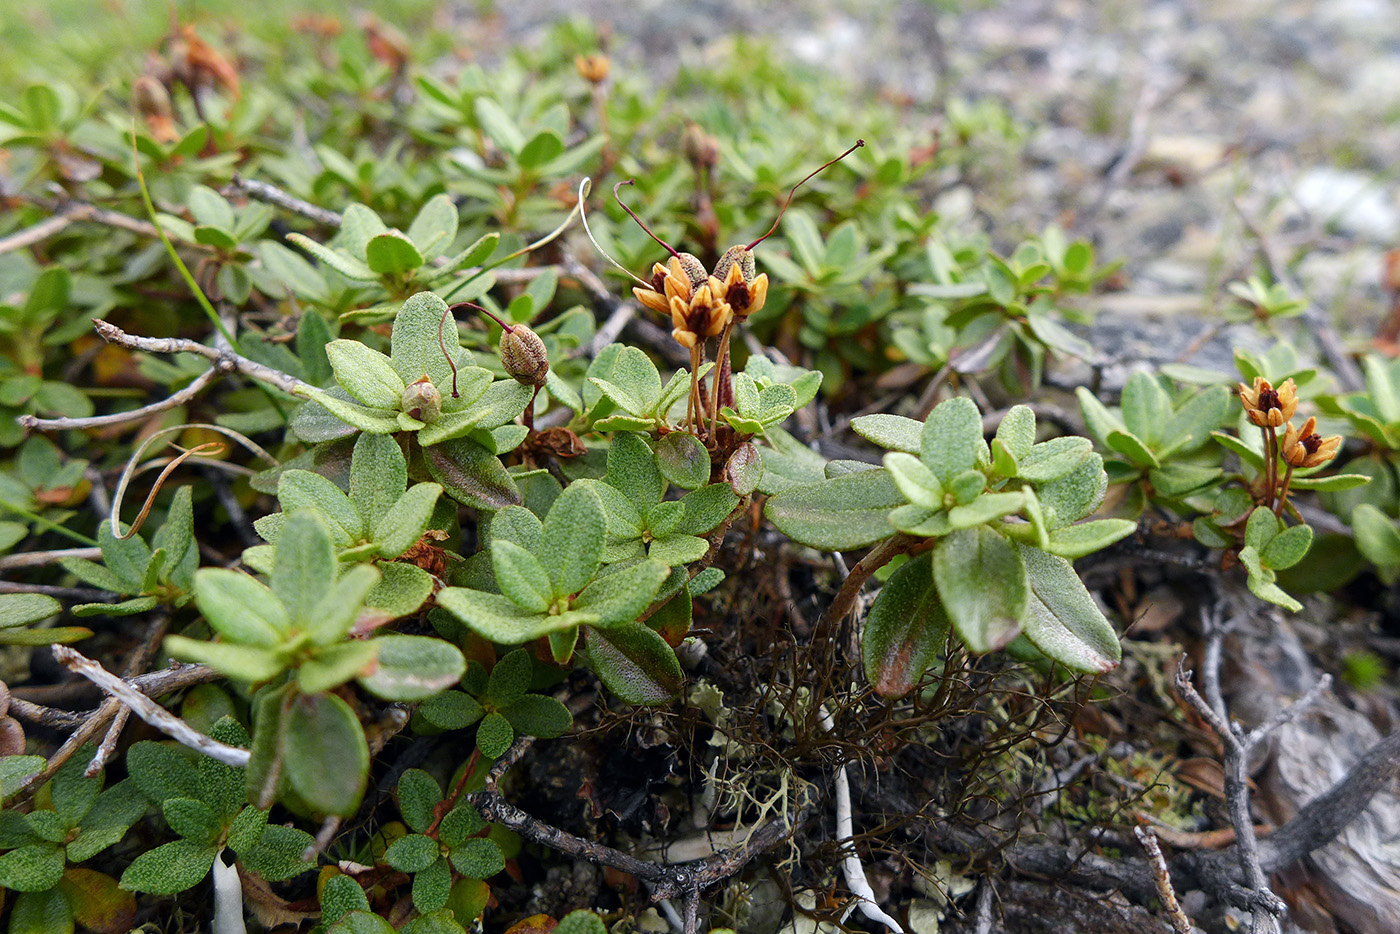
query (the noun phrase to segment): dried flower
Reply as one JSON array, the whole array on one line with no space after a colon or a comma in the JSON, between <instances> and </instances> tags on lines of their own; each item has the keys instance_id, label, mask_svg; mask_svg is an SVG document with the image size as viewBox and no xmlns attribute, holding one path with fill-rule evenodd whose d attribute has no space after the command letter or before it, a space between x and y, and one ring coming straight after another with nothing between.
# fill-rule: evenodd
<instances>
[{"instance_id":1,"label":"dried flower","mask_svg":"<svg viewBox=\"0 0 1400 934\"><path fill-rule=\"evenodd\" d=\"M768 287L767 273L755 275L756 270L752 251L742 246L736 246L728 249L716 265L710 281L720 283L718 290L733 310L735 320L741 322L764 306Z\"/></svg>"},{"instance_id":2,"label":"dried flower","mask_svg":"<svg viewBox=\"0 0 1400 934\"><path fill-rule=\"evenodd\" d=\"M1276 389L1264 377L1254 377L1252 389L1242 383L1238 384L1238 394L1250 421L1260 427L1280 427L1290 421L1296 411L1298 403L1295 383L1290 377Z\"/></svg>"},{"instance_id":3,"label":"dried flower","mask_svg":"<svg viewBox=\"0 0 1400 934\"><path fill-rule=\"evenodd\" d=\"M633 287L633 292L639 302L658 313L669 314L671 310L671 299L678 297L688 303L694 290L710 278L699 259L688 253L679 253L672 256L665 265L658 263L654 264L649 287Z\"/></svg>"},{"instance_id":4,"label":"dried flower","mask_svg":"<svg viewBox=\"0 0 1400 934\"><path fill-rule=\"evenodd\" d=\"M690 123L682 135L682 149L688 161L699 171L710 171L718 165L720 158L719 142L695 123Z\"/></svg>"},{"instance_id":5,"label":"dried flower","mask_svg":"<svg viewBox=\"0 0 1400 934\"><path fill-rule=\"evenodd\" d=\"M593 84L600 84L607 79L610 69L610 58L603 54L594 54L586 56L580 55L575 60L576 69L581 77Z\"/></svg>"},{"instance_id":6,"label":"dried flower","mask_svg":"<svg viewBox=\"0 0 1400 934\"><path fill-rule=\"evenodd\" d=\"M1341 436L1333 436L1325 439L1315 432L1316 418L1310 417L1299 430L1289 425L1282 444L1282 453L1285 461L1294 468L1309 468L1321 466L1329 462L1336 456L1343 440Z\"/></svg>"},{"instance_id":7,"label":"dried flower","mask_svg":"<svg viewBox=\"0 0 1400 934\"><path fill-rule=\"evenodd\" d=\"M719 281L711 276L706 283L694 290L687 300L676 294L670 298L670 310L673 326L672 337L683 346L692 350L705 339L719 335L733 319L733 310L723 298L723 287Z\"/></svg>"}]
</instances>

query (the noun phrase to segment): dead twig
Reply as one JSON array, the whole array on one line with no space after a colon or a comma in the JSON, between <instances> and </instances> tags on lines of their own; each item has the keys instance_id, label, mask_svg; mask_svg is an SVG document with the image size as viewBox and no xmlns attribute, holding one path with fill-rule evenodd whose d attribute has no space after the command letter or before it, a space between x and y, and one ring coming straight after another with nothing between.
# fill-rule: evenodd
<instances>
[{"instance_id":1,"label":"dead twig","mask_svg":"<svg viewBox=\"0 0 1400 934\"><path fill-rule=\"evenodd\" d=\"M90 680L128 707L149 724L182 743L222 763L238 768L247 767L250 752L214 740L156 704L145 694L128 682L112 674L100 665L67 646L54 646L53 655L64 666Z\"/></svg>"},{"instance_id":2,"label":"dead twig","mask_svg":"<svg viewBox=\"0 0 1400 934\"><path fill-rule=\"evenodd\" d=\"M1155 834L1145 827L1139 826L1134 828L1135 835L1147 853L1160 899L1171 923L1175 934L1192 934L1192 924L1181 907L1172 884L1168 867Z\"/></svg>"},{"instance_id":3,"label":"dead twig","mask_svg":"<svg viewBox=\"0 0 1400 934\"><path fill-rule=\"evenodd\" d=\"M310 387L301 380L225 349L214 348L189 339L177 338L155 338L131 335L104 320L94 320L94 328L104 340L128 348L155 353L172 354L186 352L201 356L214 362L216 370L224 373L237 372L288 393L296 394Z\"/></svg>"},{"instance_id":4,"label":"dead twig","mask_svg":"<svg viewBox=\"0 0 1400 934\"><path fill-rule=\"evenodd\" d=\"M224 190L223 194L236 193L243 193L254 199L303 217L325 226L338 228L342 222L341 214L315 205L296 197L276 186L260 180L250 179L235 173L230 183Z\"/></svg>"},{"instance_id":5,"label":"dead twig","mask_svg":"<svg viewBox=\"0 0 1400 934\"><path fill-rule=\"evenodd\" d=\"M171 409L190 402L222 373L231 371L232 367L222 368L217 364L198 376L190 384L166 398L134 410L105 415L79 418L39 418L25 413L16 420L25 428L43 430L58 430L100 428L144 420L151 415Z\"/></svg>"}]
</instances>

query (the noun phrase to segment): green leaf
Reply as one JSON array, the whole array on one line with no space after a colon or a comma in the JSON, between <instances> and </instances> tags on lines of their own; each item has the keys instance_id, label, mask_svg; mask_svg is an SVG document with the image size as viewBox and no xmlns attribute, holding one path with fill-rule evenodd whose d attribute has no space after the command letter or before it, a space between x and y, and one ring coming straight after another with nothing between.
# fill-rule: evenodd
<instances>
[{"instance_id":1,"label":"green leaf","mask_svg":"<svg viewBox=\"0 0 1400 934\"><path fill-rule=\"evenodd\" d=\"M371 673L358 678L358 684L376 696L388 700L411 702L423 700L457 683L461 678L466 666L465 658L457 647L441 639L428 636L393 634L385 634L369 642L378 647L378 665Z\"/></svg>"},{"instance_id":2,"label":"green leaf","mask_svg":"<svg viewBox=\"0 0 1400 934\"><path fill-rule=\"evenodd\" d=\"M1262 553L1266 546L1279 532L1281 525L1280 521L1268 507L1260 506L1252 511L1246 524L1245 533L1245 540L1247 545L1255 549L1257 553Z\"/></svg>"},{"instance_id":3,"label":"green leaf","mask_svg":"<svg viewBox=\"0 0 1400 934\"><path fill-rule=\"evenodd\" d=\"M400 405L406 382L398 375L390 358L369 348L357 341L340 338L329 343L325 350L339 385L354 398L365 405L375 409L396 410Z\"/></svg>"},{"instance_id":4,"label":"green leaf","mask_svg":"<svg viewBox=\"0 0 1400 934\"><path fill-rule=\"evenodd\" d=\"M561 735L572 725L572 718L567 708L560 702L552 697L539 694L524 694L501 711L517 733L542 738L553 738Z\"/></svg>"},{"instance_id":5,"label":"green leaf","mask_svg":"<svg viewBox=\"0 0 1400 934\"><path fill-rule=\"evenodd\" d=\"M374 530L374 539L379 545L379 556L386 558L395 558L402 554L419 541L425 532L443 488L435 483L418 483L408 489L379 521Z\"/></svg>"},{"instance_id":6,"label":"green leaf","mask_svg":"<svg viewBox=\"0 0 1400 934\"><path fill-rule=\"evenodd\" d=\"M219 820L210 807L202 801L190 798L171 798L163 802L162 809L167 823L174 832L194 843L211 848L216 845L223 828Z\"/></svg>"},{"instance_id":7,"label":"green leaf","mask_svg":"<svg viewBox=\"0 0 1400 934\"><path fill-rule=\"evenodd\" d=\"M324 647L312 658L301 663L297 670L297 686L304 693L311 694L332 689L370 670L376 663L378 646L373 642L355 640Z\"/></svg>"},{"instance_id":8,"label":"green leaf","mask_svg":"<svg viewBox=\"0 0 1400 934\"><path fill-rule=\"evenodd\" d=\"M237 814L230 824L227 840L229 848L240 854L254 848L260 841L268 824L268 812L252 806L244 806Z\"/></svg>"},{"instance_id":9,"label":"green leaf","mask_svg":"<svg viewBox=\"0 0 1400 934\"><path fill-rule=\"evenodd\" d=\"M748 496L757 489L763 478L763 463L758 448L749 442L743 442L733 452L726 461L724 471L733 493L737 496Z\"/></svg>"},{"instance_id":10,"label":"green leaf","mask_svg":"<svg viewBox=\"0 0 1400 934\"><path fill-rule=\"evenodd\" d=\"M981 526L971 529L956 531L941 540L932 555L933 573L943 605L960 637L972 652L981 654L1005 647L1018 633L1026 612L1028 593L1025 563L1018 548L993 530Z\"/></svg>"},{"instance_id":11,"label":"green leaf","mask_svg":"<svg viewBox=\"0 0 1400 934\"><path fill-rule=\"evenodd\" d=\"M151 554L149 548L138 534L119 540L114 533L110 522L99 522L97 537L103 556L103 561L127 586L122 593L140 593Z\"/></svg>"},{"instance_id":12,"label":"green leaf","mask_svg":"<svg viewBox=\"0 0 1400 934\"><path fill-rule=\"evenodd\" d=\"M1096 455L1083 461L1073 471L1047 483L1039 485L1035 490L1043 515L1046 527L1051 530L1066 526L1093 512L1103 501L1108 481L1101 459Z\"/></svg>"},{"instance_id":13,"label":"green leaf","mask_svg":"<svg viewBox=\"0 0 1400 934\"><path fill-rule=\"evenodd\" d=\"M365 911L355 910L344 915L327 930L327 934L398 934L395 930L387 921L375 914Z\"/></svg>"},{"instance_id":14,"label":"green leaf","mask_svg":"<svg viewBox=\"0 0 1400 934\"><path fill-rule=\"evenodd\" d=\"M433 591L434 579L428 572L409 563L389 562L378 565L382 576L368 594L355 622L363 629L416 613Z\"/></svg>"},{"instance_id":15,"label":"green leaf","mask_svg":"<svg viewBox=\"0 0 1400 934\"><path fill-rule=\"evenodd\" d=\"M164 578L186 590L192 587L193 574L199 563L199 556L193 530L192 497L192 486L183 486L176 490L167 513L166 520L155 534L152 543L154 548L163 549L169 557Z\"/></svg>"},{"instance_id":16,"label":"green leaf","mask_svg":"<svg viewBox=\"0 0 1400 934\"><path fill-rule=\"evenodd\" d=\"M346 398L350 395L338 386L326 391L309 386L302 386L295 391L310 400L294 414L290 425L300 439L311 442L328 441L350 436L354 428L380 434L389 434L400 430L395 410L386 408L374 408L363 406Z\"/></svg>"},{"instance_id":17,"label":"green leaf","mask_svg":"<svg viewBox=\"0 0 1400 934\"><path fill-rule=\"evenodd\" d=\"M925 422L920 439L920 455L926 467L944 484L948 484L959 474L990 463L990 452L983 437L981 416L974 402L966 397L956 397L945 401L934 408Z\"/></svg>"},{"instance_id":18,"label":"green leaf","mask_svg":"<svg viewBox=\"0 0 1400 934\"><path fill-rule=\"evenodd\" d=\"M459 220L457 208L446 193L440 193L432 198L421 208L409 227L407 234L421 255L423 262L429 261L443 254L457 235Z\"/></svg>"},{"instance_id":19,"label":"green leaf","mask_svg":"<svg viewBox=\"0 0 1400 934\"><path fill-rule=\"evenodd\" d=\"M82 820L81 831L77 839L70 842L66 848L68 860L73 863L80 863L120 841L131 826L145 814L149 806L145 796L134 781L127 779L104 791Z\"/></svg>"},{"instance_id":20,"label":"green leaf","mask_svg":"<svg viewBox=\"0 0 1400 934\"><path fill-rule=\"evenodd\" d=\"M1198 449L1210 440L1212 431L1228 422L1233 396L1225 386L1209 386L1194 394L1173 413L1162 435L1167 448L1172 452L1187 453Z\"/></svg>"},{"instance_id":21,"label":"green leaf","mask_svg":"<svg viewBox=\"0 0 1400 934\"><path fill-rule=\"evenodd\" d=\"M891 510L905 503L905 499L886 470L881 469L856 473L817 483L792 486L772 497L766 502L764 514L780 531L795 541L824 550L846 550L862 547L889 536L892 532L887 516Z\"/></svg>"},{"instance_id":22,"label":"green leaf","mask_svg":"<svg viewBox=\"0 0 1400 934\"><path fill-rule=\"evenodd\" d=\"M341 874L332 876L325 882L320 894L320 905L322 913L322 922L327 925L334 925L347 913L353 911L369 912L369 904L363 888L353 877Z\"/></svg>"},{"instance_id":23,"label":"green leaf","mask_svg":"<svg viewBox=\"0 0 1400 934\"><path fill-rule=\"evenodd\" d=\"M285 717L283 745L286 777L292 789L321 814L351 817L358 808L364 792L369 764L369 752L362 728L354 713L345 701L332 693L296 697Z\"/></svg>"},{"instance_id":24,"label":"green leaf","mask_svg":"<svg viewBox=\"0 0 1400 934\"><path fill-rule=\"evenodd\" d=\"M879 695L888 698L902 697L916 686L926 671L935 666L947 643L950 622L939 598L932 576L931 554L923 554L900 566L881 590L868 616L862 640L862 657L865 676Z\"/></svg>"},{"instance_id":25,"label":"green leaf","mask_svg":"<svg viewBox=\"0 0 1400 934\"><path fill-rule=\"evenodd\" d=\"M85 775L86 765L91 758L92 747L84 747L77 756L70 758L55 774L51 783L51 792L54 809L65 825L70 828L77 825L92 807L96 800L104 780L100 774L90 778Z\"/></svg>"},{"instance_id":26,"label":"green leaf","mask_svg":"<svg viewBox=\"0 0 1400 934\"><path fill-rule=\"evenodd\" d=\"M393 868L406 873L417 873L427 868L438 859L438 849L436 841L427 836L415 833L406 835L394 841L384 853L384 858Z\"/></svg>"},{"instance_id":27,"label":"green leaf","mask_svg":"<svg viewBox=\"0 0 1400 934\"><path fill-rule=\"evenodd\" d=\"M462 588L452 587L440 591L437 596L438 605L452 613L475 632L491 641L506 644L521 644L554 631L565 630L580 623L573 613L550 615L526 611L504 596ZM588 621L595 619L590 613Z\"/></svg>"},{"instance_id":28,"label":"green leaf","mask_svg":"<svg viewBox=\"0 0 1400 934\"><path fill-rule=\"evenodd\" d=\"M408 769L401 775L397 788L397 797L400 810L406 825L415 832L420 834L425 832L434 819L434 809L443 799L443 792L435 779L425 771L418 769Z\"/></svg>"},{"instance_id":29,"label":"green leaf","mask_svg":"<svg viewBox=\"0 0 1400 934\"><path fill-rule=\"evenodd\" d=\"M593 578L599 568L606 531L606 518L599 495L587 484L571 484L555 501L544 520L538 557L551 579L554 597L570 596L582 590Z\"/></svg>"},{"instance_id":30,"label":"green leaf","mask_svg":"<svg viewBox=\"0 0 1400 934\"><path fill-rule=\"evenodd\" d=\"M538 169L564 152L564 143L553 130L545 130L536 135L520 149L517 158L519 165L525 169Z\"/></svg>"},{"instance_id":31,"label":"green leaf","mask_svg":"<svg viewBox=\"0 0 1400 934\"><path fill-rule=\"evenodd\" d=\"M271 591L285 608L293 625L308 626L315 622L315 612L335 581L338 569L336 556L328 531L314 510L299 510L289 516L284 525L276 547L272 572L270 578Z\"/></svg>"},{"instance_id":32,"label":"green leaf","mask_svg":"<svg viewBox=\"0 0 1400 934\"><path fill-rule=\"evenodd\" d=\"M74 930L74 920L68 898L59 888L50 888L46 890L20 893L15 900L8 928L9 934L71 934Z\"/></svg>"},{"instance_id":33,"label":"green leaf","mask_svg":"<svg viewBox=\"0 0 1400 934\"><path fill-rule=\"evenodd\" d=\"M487 879L504 870L505 866L504 856L494 840L483 838L473 838L465 841L458 847L452 849L450 856L452 864L460 873L471 878Z\"/></svg>"},{"instance_id":34,"label":"green leaf","mask_svg":"<svg viewBox=\"0 0 1400 934\"><path fill-rule=\"evenodd\" d=\"M436 276L444 277L461 268L480 264L490 257L497 247L500 237L499 233L493 231L479 238L459 253L448 259L436 272ZM488 275L484 280L478 277L477 282L494 282Z\"/></svg>"},{"instance_id":35,"label":"green leaf","mask_svg":"<svg viewBox=\"0 0 1400 934\"><path fill-rule=\"evenodd\" d=\"M1120 417L1105 407L1089 389L1082 386L1076 389L1076 395L1079 401L1086 426L1093 435L1106 445L1111 434L1115 432L1126 432L1127 428Z\"/></svg>"},{"instance_id":36,"label":"green leaf","mask_svg":"<svg viewBox=\"0 0 1400 934\"><path fill-rule=\"evenodd\" d=\"M189 889L203 880L209 873L217 853L217 848L181 839L137 855L121 876L120 884L123 889L158 895L170 895Z\"/></svg>"},{"instance_id":37,"label":"green leaf","mask_svg":"<svg viewBox=\"0 0 1400 934\"><path fill-rule=\"evenodd\" d=\"M513 480L498 458L479 443L469 438L457 438L424 448L425 462L432 476L452 498L466 505L485 510L495 510L521 503L521 496Z\"/></svg>"},{"instance_id":38,"label":"green leaf","mask_svg":"<svg viewBox=\"0 0 1400 934\"><path fill-rule=\"evenodd\" d=\"M406 300L394 318L391 340L391 363L404 387L426 376L443 392L444 400L448 400L452 381L452 367L439 342L440 334L460 371L471 366L471 356L457 345L457 331L445 301L433 292L417 292Z\"/></svg>"},{"instance_id":39,"label":"green leaf","mask_svg":"<svg viewBox=\"0 0 1400 934\"><path fill-rule=\"evenodd\" d=\"M361 565L350 569L335 582L309 615L305 629L315 644L323 646L330 645L345 637L355 624L358 611L380 579L380 571L373 566Z\"/></svg>"},{"instance_id":40,"label":"green leaf","mask_svg":"<svg viewBox=\"0 0 1400 934\"><path fill-rule=\"evenodd\" d=\"M229 677L252 683L269 680L282 672L285 667L282 657L276 651L231 642L213 643L192 639L178 635L166 636L163 648L173 657L210 666Z\"/></svg>"},{"instance_id":41,"label":"green leaf","mask_svg":"<svg viewBox=\"0 0 1400 934\"><path fill-rule=\"evenodd\" d=\"M561 919L553 934L606 934L606 929L602 921L597 914L591 911L581 909L570 913Z\"/></svg>"},{"instance_id":42,"label":"green leaf","mask_svg":"<svg viewBox=\"0 0 1400 934\"><path fill-rule=\"evenodd\" d=\"M1400 527L1372 504L1364 503L1357 506L1352 515L1352 524L1357 548L1367 560L1383 568L1400 566Z\"/></svg>"},{"instance_id":43,"label":"green leaf","mask_svg":"<svg viewBox=\"0 0 1400 934\"><path fill-rule=\"evenodd\" d=\"M270 590L246 574L224 568L204 568L195 574L195 603L213 628L227 639L239 644L258 647L270 647L278 644L289 630L290 621L283 606Z\"/></svg>"},{"instance_id":44,"label":"green leaf","mask_svg":"<svg viewBox=\"0 0 1400 934\"><path fill-rule=\"evenodd\" d=\"M378 278L377 274L361 260L342 250L325 246L299 233L293 232L286 235L286 239L300 247L321 262L347 278L360 282L373 282Z\"/></svg>"},{"instance_id":45,"label":"green leaf","mask_svg":"<svg viewBox=\"0 0 1400 934\"><path fill-rule=\"evenodd\" d=\"M702 558L709 550L709 542L696 536L671 534L655 538L648 548L648 556L670 567L680 567Z\"/></svg>"},{"instance_id":46,"label":"green leaf","mask_svg":"<svg viewBox=\"0 0 1400 934\"><path fill-rule=\"evenodd\" d=\"M606 629L588 628L586 642L589 662L610 692L626 703L638 705L663 704L675 697L683 684L683 674L674 652L661 636L643 624L629 624Z\"/></svg>"},{"instance_id":47,"label":"green leaf","mask_svg":"<svg viewBox=\"0 0 1400 934\"><path fill-rule=\"evenodd\" d=\"M65 865L64 853L51 843L37 843L19 847L0 856L0 886L18 892L39 892L54 887L62 875Z\"/></svg>"},{"instance_id":48,"label":"green leaf","mask_svg":"<svg viewBox=\"0 0 1400 934\"><path fill-rule=\"evenodd\" d=\"M443 819L439 828L439 840L450 848L457 848L467 839L486 829L487 825L474 805L465 798L461 798L458 803Z\"/></svg>"},{"instance_id":49,"label":"green leaf","mask_svg":"<svg viewBox=\"0 0 1400 934\"><path fill-rule=\"evenodd\" d=\"M1170 399L1156 378L1141 371L1136 371L1128 378L1122 393L1122 418L1128 433L1141 440L1148 449L1154 450L1160 447L1164 439L1164 432L1171 420L1173 412Z\"/></svg>"},{"instance_id":50,"label":"green leaf","mask_svg":"<svg viewBox=\"0 0 1400 934\"><path fill-rule=\"evenodd\" d=\"M547 611L553 599L553 587L548 574L535 556L525 549L508 540L494 541L489 551L496 582L502 593L522 608L539 614Z\"/></svg>"},{"instance_id":51,"label":"green leaf","mask_svg":"<svg viewBox=\"0 0 1400 934\"><path fill-rule=\"evenodd\" d=\"M1372 478L1364 474L1339 474L1326 477L1295 477L1290 487L1295 490L1307 490L1332 493L1341 492L1363 486L1371 482Z\"/></svg>"},{"instance_id":52,"label":"green leaf","mask_svg":"<svg viewBox=\"0 0 1400 934\"><path fill-rule=\"evenodd\" d=\"M999 424L995 437L1002 443L1003 448L1018 461L1028 457L1035 443L1036 425L1034 412L1027 405L1017 405L1009 409Z\"/></svg>"},{"instance_id":53,"label":"green leaf","mask_svg":"<svg viewBox=\"0 0 1400 934\"><path fill-rule=\"evenodd\" d=\"M941 509L943 505L943 489L939 481L917 456L894 450L884 456L884 465L890 476L903 495L911 504L933 510Z\"/></svg>"},{"instance_id":54,"label":"green leaf","mask_svg":"<svg viewBox=\"0 0 1400 934\"><path fill-rule=\"evenodd\" d=\"M649 558L627 567L623 567L601 576L581 592L572 604L574 609L592 615L594 624L599 627L609 627L633 622L649 606L669 572L667 565L660 560Z\"/></svg>"},{"instance_id":55,"label":"green leaf","mask_svg":"<svg viewBox=\"0 0 1400 934\"><path fill-rule=\"evenodd\" d=\"M1047 545L1044 550L1054 555L1073 560L1102 549L1135 532L1137 527L1133 521L1120 519L1107 519L1086 522L1056 529L1049 532Z\"/></svg>"},{"instance_id":56,"label":"green leaf","mask_svg":"<svg viewBox=\"0 0 1400 934\"><path fill-rule=\"evenodd\" d=\"M0 800L7 799L25 785L30 777L42 771L46 765L46 761L42 756L22 755L13 755L0 758Z\"/></svg>"},{"instance_id":57,"label":"green leaf","mask_svg":"<svg viewBox=\"0 0 1400 934\"><path fill-rule=\"evenodd\" d=\"M452 883L452 873L447 859L436 855L435 843L435 859L428 867L416 873L413 879L411 892L415 908L423 915L406 925L403 930L412 934L427 934L431 931L435 933L444 931L453 934L464 929L453 921L449 913L440 926L433 923L435 919L427 913L435 912L447 905Z\"/></svg>"},{"instance_id":58,"label":"green leaf","mask_svg":"<svg viewBox=\"0 0 1400 934\"><path fill-rule=\"evenodd\" d=\"M169 798L178 797L198 798L201 792L197 768L191 757L172 746L150 741L142 741L133 745L128 751L126 759L128 773L140 791L151 803L159 805Z\"/></svg>"},{"instance_id":59,"label":"green leaf","mask_svg":"<svg viewBox=\"0 0 1400 934\"><path fill-rule=\"evenodd\" d=\"M1116 634L1067 560L1032 547L1020 546L1031 591L1023 632L1041 652L1076 672L1101 673L1114 669L1121 659L1121 648Z\"/></svg>"},{"instance_id":60,"label":"green leaf","mask_svg":"<svg viewBox=\"0 0 1400 934\"><path fill-rule=\"evenodd\" d=\"M486 694L497 709L503 708L525 694L531 683L533 672L533 666L530 653L524 649L516 649L503 656L492 669L487 683Z\"/></svg>"},{"instance_id":61,"label":"green leaf","mask_svg":"<svg viewBox=\"0 0 1400 934\"><path fill-rule=\"evenodd\" d=\"M489 712L478 725L476 742L483 755L491 759L499 758L510 746L514 738L514 732L508 721L498 712Z\"/></svg>"},{"instance_id":62,"label":"green leaf","mask_svg":"<svg viewBox=\"0 0 1400 934\"><path fill-rule=\"evenodd\" d=\"M366 245L365 252L367 264L372 271L381 276L402 276L424 265L424 259L410 238L397 230L389 230L371 238Z\"/></svg>"},{"instance_id":63,"label":"green leaf","mask_svg":"<svg viewBox=\"0 0 1400 934\"><path fill-rule=\"evenodd\" d=\"M462 729L479 721L486 713L477 701L461 691L444 691L429 698L420 705L417 711L427 722L442 730Z\"/></svg>"},{"instance_id":64,"label":"green leaf","mask_svg":"<svg viewBox=\"0 0 1400 934\"><path fill-rule=\"evenodd\" d=\"M688 493L681 500L685 507L684 516L671 532L682 535L705 535L717 528L737 507L739 500L728 483L714 483Z\"/></svg>"},{"instance_id":65,"label":"green leaf","mask_svg":"<svg viewBox=\"0 0 1400 934\"><path fill-rule=\"evenodd\" d=\"M484 132L505 151L513 155L518 154L525 144L525 139L517 124L498 103L486 96L476 97L474 108L476 118Z\"/></svg>"},{"instance_id":66,"label":"green leaf","mask_svg":"<svg viewBox=\"0 0 1400 934\"><path fill-rule=\"evenodd\" d=\"M398 443L390 436L378 434L362 434L355 442L351 463L349 482L349 499L359 514L359 530L374 529L404 493L407 488L407 464Z\"/></svg>"},{"instance_id":67,"label":"green leaf","mask_svg":"<svg viewBox=\"0 0 1400 934\"><path fill-rule=\"evenodd\" d=\"M654 462L663 478L676 486L689 491L703 486L709 481L711 468L709 451L694 436L686 432L671 432L657 441ZM613 474L613 449L609 450L609 477Z\"/></svg>"},{"instance_id":68,"label":"green leaf","mask_svg":"<svg viewBox=\"0 0 1400 934\"><path fill-rule=\"evenodd\" d=\"M1126 458L1137 467L1144 468L1162 466L1160 460L1146 444L1134 434L1124 431L1113 431L1108 436L1107 443L1109 447Z\"/></svg>"},{"instance_id":69,"label":"green leaf","mask_svg":"<svg viewBox=\"0 0 1400 934\"><path fill-rule=\"evenodd\" d=\"M1261 551L1261 557L1264 565L1274 570L1281 570L1295 565L1307 555L1313 540L1313 530L1306 523L1286 528L1267 543Z\"/></svg>"},{"instance_id":70,"label":"green leaf","mask_svg":"<svg viewBox=\"0 0 1400 934\"><path fill-rule=\"evenodd\" d=\"M302 860L302 854L314 841L310 834L296 828L269 823L265 829L262 837L254 847L240 854L239 862L241 866L272 882L283 881L315 867L314 863Z\"/></svg>"},{"instance_id":71,"label":"green leaf","mask_svg":"<svg viewBox=\"0 0 1400 934\"><path fill-rule=\"evenodd\" d=\"M39 594L0 594L0 630L21 627L35 622L39 622L61 613L63 608L59 601L50 596Z\"/></svg>"},{"instance_id":72,"label":"green leaf","mask_svg":"<svg viewBox=\"0 0 1400 934\"><path fill-rule=\"evenodd\" d=\"M330 480L320 474L305 470L288 469L279 478L277 488L278 498L286 514L305 509L313 509L321 513L336 545L347 547L363 540L366 526L357 509L344 492ZM385 436L378 436L387 441L393 442Z\"/></svg>"}]
</instances>

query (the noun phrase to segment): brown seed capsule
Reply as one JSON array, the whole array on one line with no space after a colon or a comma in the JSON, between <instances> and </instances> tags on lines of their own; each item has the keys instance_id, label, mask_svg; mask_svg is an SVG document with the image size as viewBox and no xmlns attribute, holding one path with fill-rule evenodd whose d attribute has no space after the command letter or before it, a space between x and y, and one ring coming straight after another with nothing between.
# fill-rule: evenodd
<instances>
[{"instance_id":1,"label":"brown seed capsule","mask_svg":"<svg viewBox=\"0 0 1400 934\"><path fill-rule=\"evenodd\" d=\"M503 332L500 343L500 352L502 364L507 373L522 384L538 387L545 384L549 368L547 353L544 343L534 331L524 325L516 324L511 330Z\"/></svg>"},{"instance_id":2,"label":"brown seed capsule","mask_svg":"<svg viewBox=\"0 0 1400 934\"><path fill-rule=\"evenodd\" d=\"M593 84L599 84L607 79L610 69L610 60L607 55L599 54L585 56L581 55L576 58L575 62L576 68L581 77Z\"/></svg>"},{"instance_id":3,"label":"brown seed capsule","mask_svg":"<svg viewBox=\"0 0 1400 934\"><path fill-rule=\"evenodd\" d=\"M687 159L698 170L709 170L717 166L720 160L719 141L692 122L687 127L682 136L682 149Z\"/></svg>"},{"instance_id":4,"label":"brown seed capsule","mask_svg":"<svg viewBox=\"0 0 1400 934\"><path fill-rule=\"evenodd\" d=\"M405 387L401 400L402 409L405 413L421 422L428 424L437 421L441 414L442 408L441 391L425 376Z\"/></svg>"},{"instance_id":5,"label":"brown seed capsule","mask_svg":"<svg viewBox=\"0 0 1400 934\"><path fill-rule=\"evenodd\" d=\"M174 122L172 103L166 88L159 80L149 74L139 76L133 83L132 96L134 107L146 122L154 138L159 142L167 144L179 138Z\"/></svg>"}]
</instances>

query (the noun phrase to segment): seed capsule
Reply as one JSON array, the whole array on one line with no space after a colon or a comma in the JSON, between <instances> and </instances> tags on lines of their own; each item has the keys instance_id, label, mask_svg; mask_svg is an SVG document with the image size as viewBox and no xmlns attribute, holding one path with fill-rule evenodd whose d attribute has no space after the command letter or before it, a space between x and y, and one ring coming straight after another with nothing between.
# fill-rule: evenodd
<instances>
[{"instance_id":1,"label":"seed capsule","mask_svg":"<svg viewBox=\"0 0 1400 934\"><path fill-rule=\"evenodd\" d=\"M510 330L503 332L500 343L500 353L502 364L507 373L522 384L537 387L543 386L546 382L549 366L546 348L540 337L531 329L524 325L516 324Z\"/></svg>"}]
</instances>

